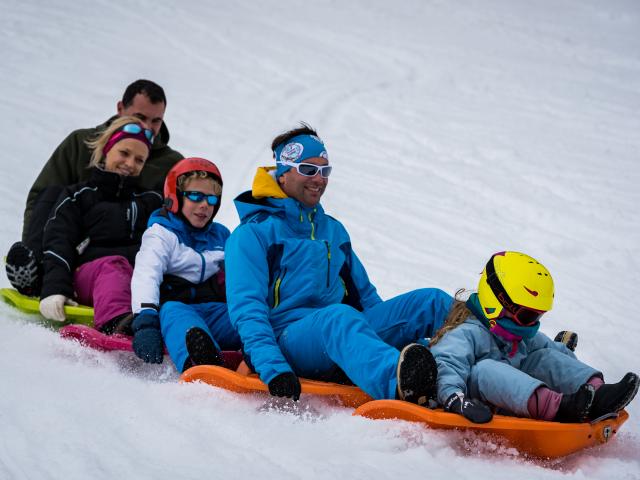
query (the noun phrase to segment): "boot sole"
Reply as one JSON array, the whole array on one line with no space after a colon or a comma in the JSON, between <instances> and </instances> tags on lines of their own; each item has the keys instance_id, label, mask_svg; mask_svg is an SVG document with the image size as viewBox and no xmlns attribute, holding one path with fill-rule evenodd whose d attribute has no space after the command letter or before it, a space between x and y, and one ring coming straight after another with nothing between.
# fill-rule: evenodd
<instances>
[{"instance_id":1,"label":"boot sole","mask_svg":"<svg viewBox=\"0 0 640 480\"><path fill-rule=\"evenodd\" d=\"M424 405L428 403L429 399L435 398L437 386L437 365L433 356L428 348L419 344L410 344L401 351L396 373L397 375L397 391L399 399L420 405ZM401 387L408 379L403 379L403 366L408 362L414 365L414 370L420 372L422 380L421 384L425 388L417 392L410 392L405 393Z\"/></svg>"},{"instance_id":2,"label":"boot sole","mask_svg":"<svg viewBox=\"0 0 640 480\"><path fill-rule=\"evenodd\" d=\"M198 327L194 327L189 330L186 335L186 346L190 359L194 365L210 365L219 366L223 365L223 361L220 352L215 345L212 339L205 331Z\"/></svg>"}]
</instances>

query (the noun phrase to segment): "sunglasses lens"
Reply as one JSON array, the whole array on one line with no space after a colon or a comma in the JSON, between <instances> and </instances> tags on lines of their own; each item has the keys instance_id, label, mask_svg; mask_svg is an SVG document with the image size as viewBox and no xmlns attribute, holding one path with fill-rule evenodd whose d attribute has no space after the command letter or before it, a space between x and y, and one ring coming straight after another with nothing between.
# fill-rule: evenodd
<instances>
[{"instance_id":1,"label":"sunglasses lens","mask_svg":"<svg viewBox=\"0 0 640 480\"><path fill-rule=\"evenodd\" d=\"M144 133L147 139L151 142L153 141L153 134L152 130L146 129L145 128Z\"/></svg>"},{"instance_id":2,"label":"sunglasses lens","mask_svg":"<svg viewBox=\"0 0 640 480\"><path fill-rule=\"evenodd\" d=\"M332 169L332 167L330 166L323 166L325 167L321 167L321 175L323 178L327 178L330 176Z\"/></svg>"},{"instance_id":3,"label":"sunglasses lens","mask_svg":"<svg viewBox=\"0 0 640 480\"><path fill-rule=\"evenodd\" d=\"M314 176L318 173L319 167L311 164L299 164L298 167L298 171L301 175L308 176Z\"/></svg>"},{"instance_id":4,"label":"sunglasses lens","mask_svg":"<svg viewBox=\"0 0 640 480\"><path fill-rule=\"evenodd\" d=\"M219 197L215 195L208 195L207 198L207 202L210 206L214 206L218 204L219 202Z\"/></svg>"},{"instance_id":5,"label":"sunglasses lens","mask_svg":"<svg viewBox=\"0 0 640 480\"><path fill-rule=\"evenodd\" d=\"M190 201L195 202L200 202L204 199L205 195L201 192L193 191L189 191L191 192L184 192L184 196L186 196Z\"/></svg>"}]
</instances>

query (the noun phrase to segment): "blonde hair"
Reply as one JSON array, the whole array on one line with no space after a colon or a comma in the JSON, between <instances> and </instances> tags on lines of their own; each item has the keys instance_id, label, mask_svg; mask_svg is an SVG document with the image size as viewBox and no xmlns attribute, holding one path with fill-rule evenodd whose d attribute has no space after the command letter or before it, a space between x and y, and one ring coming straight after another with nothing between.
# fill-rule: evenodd
<instances>
[{"instance_id":1,"label":"blonde hair","mask_svg":"<svg viewBox=\"0 0 640 480\"><path fill-rule=\"evenodd\" d=\"M473 315L466 305L466 302L461 299L465 289L460 289L455 293L454 302L443 325L432 338L430 342L430 346L434 346L445 334L463 323L468 317Z\"/></svg>"},{"instance_id":2,"label":"blonde hair","mask_svg":"<svg viewBox=\"0 0 640 480\"><path fill-rule=\"evenodd\" d=\"M177 188L179 191L183 191L186 184L192 180L198 178L207 178L211 180L213 184L214 195L222 195L222 187L218 180L214 177L208 172L199 170L197 171L191 171L179 176L177 180Z\"/></svg>"},{"instance_id":3,"label":"blonde hair","mask_svg":"<svg viewBox=\"0 0 640 480\"><path fill-rule=\"evenodd\" d=\"M104 167L104 160L103 149L113 134L125 125L133 123L140 125L143 129L146 128L139 118L131 116L124 116L116 119L102 132L97 135L94 139L85 141L85 143L92 151L91 159L89 163L89 167Z\"/></svg>"}]
</instances>

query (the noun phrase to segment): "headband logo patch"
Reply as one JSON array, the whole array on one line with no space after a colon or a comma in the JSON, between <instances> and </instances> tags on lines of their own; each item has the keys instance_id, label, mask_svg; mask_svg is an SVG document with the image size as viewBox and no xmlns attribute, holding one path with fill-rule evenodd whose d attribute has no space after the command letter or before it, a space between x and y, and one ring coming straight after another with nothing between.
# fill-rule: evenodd
<instances>
[{"instance_id":1,"label":"headband logo patch","mask_svg":"<svg viewBox=\"0 0 640 480\"><path fill-rule=\"evenodd\" d=\"M301 156L304 149L303 145L299 143L288 143L283 149L280 155L280 161L285 161L296 162Z\"/></svg>"}]
</instances>

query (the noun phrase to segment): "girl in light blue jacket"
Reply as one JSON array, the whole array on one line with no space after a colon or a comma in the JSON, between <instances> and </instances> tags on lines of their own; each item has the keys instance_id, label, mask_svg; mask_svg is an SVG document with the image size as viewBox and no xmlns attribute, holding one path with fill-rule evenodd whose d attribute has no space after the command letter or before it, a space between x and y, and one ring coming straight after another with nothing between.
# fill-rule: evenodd
<instances>
[{"instance_id":1,"label":"girl in light blue jacket","mask_svg":"<svg viewBox=\"0 0 640 480\"><path fill-rule=\"evenodd\" d=\"M539 331L541 316L552 308L554 292L553 280L547 269L535 259L519 252L501 252L492 256L482 274L477 291L465 302L456 300L444 325L431 340L431 349L438 365L437 396L445 410L461 414L475 423L485 423L492 419L492 406L504 413L537 419L567 422L582 422L620 411L631 401L637 392L640 380L636 373L628 373L617 384L605 384L601 372L583 363L562 343L553 341Z\"/></svg>"}]
</instances>

